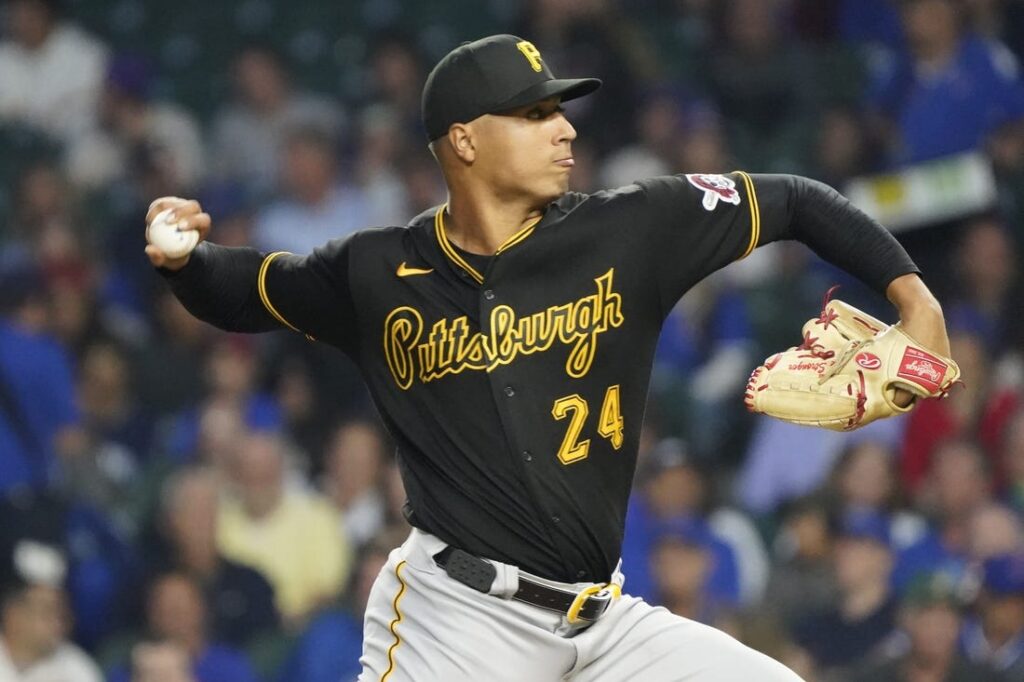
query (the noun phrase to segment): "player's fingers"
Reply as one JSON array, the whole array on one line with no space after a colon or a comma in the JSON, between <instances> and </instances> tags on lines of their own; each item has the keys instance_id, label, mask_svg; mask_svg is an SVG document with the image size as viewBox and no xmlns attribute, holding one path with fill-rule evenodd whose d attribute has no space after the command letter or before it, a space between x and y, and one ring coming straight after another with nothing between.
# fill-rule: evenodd
<instances>
[{"instance_id":1,"label":"player's fingers","mask_svg":"<svg viewBox=\"0 0 1024 682\"><path fill-rule=\"evenodd\" d=\"M199 232L199 237L200 241L204 240L211 227L211 219L208 213L199 213L184 218L178 221L178 230L195 230Z\"/></svg>"},{"instance_id":2,"label":"player's fingers","mask_svg":"<svg viewBox=\"0 0 1024 682\"><path fill-rule=\"evenodd\" d=\"M171 221L181 221L201 213L201 208L199 202L195 200L187 200L173 207L172 213L170 217Z\"/></svg>"},{"instance_id":3,"label":"player's fingers","mask_svg":"<svg viewBox=\"0 0 1024 682\"><path fill-rule=\"evenodd\" d=\"M162 250L151 244L150 244L145 247L145 252L153 265L157 267L163 266L167 259Z\"/></svg>"},{"instance_id":4,"label":"player's fingers","mask_svg":"<svg viewBox=\"0 0 1024 682\"><path fill-rule=\"evenodd\" d=\"M154 200L150 205L146 215L146 224L150 224L157 214L166 209L171 208L185 202L186 200L178 197L170 196L164 196Z\"/></svg>"}]
</instances>

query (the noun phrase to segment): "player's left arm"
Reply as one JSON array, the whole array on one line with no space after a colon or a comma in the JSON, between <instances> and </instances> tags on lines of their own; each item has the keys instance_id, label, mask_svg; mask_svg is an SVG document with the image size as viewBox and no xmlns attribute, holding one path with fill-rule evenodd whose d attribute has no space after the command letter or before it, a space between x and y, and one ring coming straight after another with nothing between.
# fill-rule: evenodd
<instances>
[{"instance_id":1,"label":"player's left arm","mask_svg":"<svg viewBox=\"0 0 1024 682\"><path fill-rule=\"evenodd\" d=\"M762 211L761 237L757 245L788 238L803 242L824 259L857 277L884 295L897 308L903 329L918 343L946 357L951 353L942 307L922 280L919 270L902 246L891 233L834 189L820 182L797 176L753 175L751 179ZM910 404L911 394L904 393L896 399L900 404Z\"/></svg>"},{"instance_id":2,"label":"player's left arm","mask_svg":"<svg viewBox=\"0 0 1024 682\"><path fill-rule=\"evenodd\" d=\"M752 180L761 210L761 234L757 246L780 239L795 239L804 243L825 260L852 274L888 298L898 310L904 329L920 344L948 356L949 345L941 306L920 277L920 271L901 245L888 230L855 206L837 191L823 183L798 176L776 175L753 175Z\"/></svg>"}]
</instances>

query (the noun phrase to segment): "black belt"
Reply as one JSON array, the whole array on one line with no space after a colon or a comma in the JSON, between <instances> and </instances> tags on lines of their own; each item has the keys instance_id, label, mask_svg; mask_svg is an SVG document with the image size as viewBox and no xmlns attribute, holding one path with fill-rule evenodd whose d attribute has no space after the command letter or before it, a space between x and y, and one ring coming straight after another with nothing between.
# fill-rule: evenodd
<instances>
[{"instance_id":1,"label":"black belt","mask_svg":"<svg viewBox=\"0 0 1024 682\"><path fill-rule=\"evenodd\" d=\"M579 592L560 589L539 583L519 572L518 588L512 598L534 606L566 615L570 623L581 621L595 621L601 616L619 592L617 585L596 585ZM452 546L448 546L433 557L436 563L444 569L450 577L482 593L488 593L497 574L497 568L491 563Z\"/></svg>"}]
</instances>

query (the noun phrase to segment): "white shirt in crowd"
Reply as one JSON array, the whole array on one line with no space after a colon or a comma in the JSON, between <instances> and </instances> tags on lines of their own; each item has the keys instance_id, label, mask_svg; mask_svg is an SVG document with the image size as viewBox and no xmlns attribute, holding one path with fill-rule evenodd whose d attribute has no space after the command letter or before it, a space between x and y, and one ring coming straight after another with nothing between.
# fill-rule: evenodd
<instances>
[{"instance_id":1,"label":"white shirt in crowd","mask_svg":"<svg viewBox=\"0 0 1024 682\"><path fill-rule=\"evenodd\" d=\"M0 637L0 682L103 682L103 677L99 669L81 649L70 643L63 643L47 658L24 670L19 671L12 662L2 637Z\"/></svg>"},{"instance_id":2,"label":"white shirt in crowd","mask_svg":"<svg viewBox=\"0 0 1024 682\"><path fill-rule=\"evenodd\" d=\"M54 28L47 40L38 49L29 50L10 40L0 42L0 123L19 122L29 124L64 141L68 141L94 126L98 100L106 75L109 52L101 42L74 26L61 24Z\"/></svg>"}]
</instances>

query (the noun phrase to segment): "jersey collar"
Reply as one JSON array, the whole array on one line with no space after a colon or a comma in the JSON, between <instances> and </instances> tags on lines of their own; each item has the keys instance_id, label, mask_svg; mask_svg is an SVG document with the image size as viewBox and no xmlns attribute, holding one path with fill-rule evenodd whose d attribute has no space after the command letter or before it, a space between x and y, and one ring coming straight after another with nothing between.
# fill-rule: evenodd
<instances>
[{"instance_id":1,"label":"jersey collar","mask_svg":"<svg viewBox=\"0 0 1024 682\"><path fill-rule=\"evenodd\" d=\"M478 283L483 283L484 276L461 256L448 239L444 224L444 215L449 204L445 203L438 208L434 217L434 224L436 237L442 251L448 258L468 274ZM504 242L493 255L497 255L523 241L530 235L543 217L543 214L529 222L521 229Z\"/></svg>"}]
</instances>

